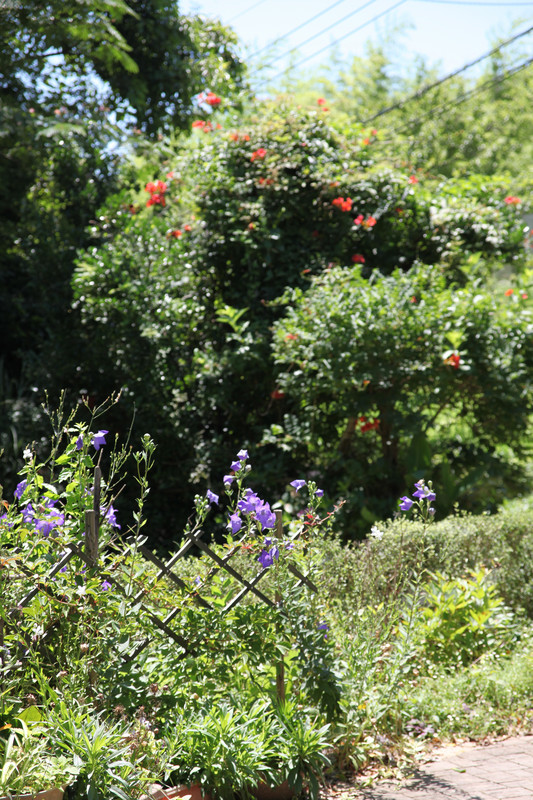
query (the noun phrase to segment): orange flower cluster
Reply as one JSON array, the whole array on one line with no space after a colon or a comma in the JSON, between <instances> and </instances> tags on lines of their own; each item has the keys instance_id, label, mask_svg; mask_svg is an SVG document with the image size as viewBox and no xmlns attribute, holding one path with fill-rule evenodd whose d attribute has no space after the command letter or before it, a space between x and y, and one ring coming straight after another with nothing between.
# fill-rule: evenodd
<instances>
[{"instance_id":1,"label":"orange flower cluster","mask_svg":"<svg viewBox=\"0 0 533 800\"><path fill-rule=\"evenodd\" d=\"M358 417L358 422L360 426L359 429L361 433L365 433L369 431L378 429L380 424L379 419L375 418L370 421L364 416Z\"/></svg>"},{"instance_id":2,"label":"orange flower cluster","mask_svg":"<svg viewBox=\"0 0 533 800\"><path fill-rule=\"evenodd\" d=\"M192 124L192 128L201 130L205 133L211 132L215 128L219 130L223 127L219 122L214 127L210 122L202 120L195 120Z\"/></svg>"},{"instance_id":3,"label":"orange flower cluster","mask_svg":"<svg viewBox=\"0 0 533 800\"><path fill-rule=\"evenodd\" d=\"M160 180L156 180L155 182L148 182L145 187L145 191L149 192L150 197L146 204L148 208L153 205L160 205L164 207L166 203L165 200L165 193L167 190L167 184Z\"/></svg>"},{"instance_id":4,"label":"orange flower cluster","mask_svg":"<svg viewBox=\"0 0 533 800\"><path fill-rule=\"evenodd\" d=\"M179 239L183 234L183 232L179 229L175 229L170 231L167 233L167 238L172 238ZM186 224L184 227L184 231L186 232L190 232L192 230L192 226L190 224Z\"/></svg>"},{"instance_id":5,"label":"orange flower cluster","mask_svg":"<svg viewBox=\"0 0 533 800\"><path fill-rule=\"evenodd\" d=\"M341 211L351 211L353 203L352 199L348 197L345 199L342 197L338 197L332 200L332 205L341 209Z\"/></svg>"},{"instance_id":6,"label":"orange flower cluster","mask_svg":"<svg viewBox=\"0 0 533 800\"><path fill-rule=\"evenodd\" d=\"M361 225L366 228L370 228L376 225L377 221L373 216L369 216L365 221L364 215L360 214L354 219L354 223L356 226Z\"/></svg>"},{"instance_id":7,"label":"orange flower cluster","mask_svg":"<svg viewBox=\"0 0 533 800\"><path fill-rule=\"evenodd\" d=\"M206 94L202 93L198 95L198 103L205 103L212 107L218 107L221 103L221 98L211 91Z\"/></svg>"},{"instance_id":8,"label":"orange flower cluster","mask_svg":"<svg viewBox=\"0 0 533 800\"><path fill-rule=\"evenodd\" d=\"M461 361L459 354L453 353L448 358L444 359L444 363L447 365L451 366L455 369L458 369L460 364L460 359Z\"/></svg>"},{"instance_id":9,"label":"orange flower cluster","mask_svg":"<svg viewBox=\"0 0 533 800\"><path fill-rule=\"evenodd\" d=\"M264 159L268 151L264 148L259 148L259 149L253 152L250 158L251 161L253 162L258 159Z\"/></svg>"}]
</instances>

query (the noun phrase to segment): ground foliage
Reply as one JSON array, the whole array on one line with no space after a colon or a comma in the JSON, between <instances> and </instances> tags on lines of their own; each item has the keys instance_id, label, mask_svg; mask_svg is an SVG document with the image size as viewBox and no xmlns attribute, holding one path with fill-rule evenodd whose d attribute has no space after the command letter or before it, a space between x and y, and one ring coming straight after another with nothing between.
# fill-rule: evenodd
<instances>
[{"instance_id":1,"label":"ground foliage","mask_svg":"<svg viewBox=\"0 0 533 800\"><path fill-rule=\"evenodd\" d=\"M218 510L228 522L225 540L214 548L221 557L233 551L232 565L249 580L263 568L262 591L283 599L270 606L251 596L228 608L233 579L206 557L173 560L177 582L140 556L150 475L157 450L147 435L133 453L105 429L108 408L97 409L90 424L78 421L79 413L52 413L55 431L51 452L43 463L29 446L14 497L3 499L0 525L2 649L0 711L0 788L34 792L53 783L68 784L71 799L139 798L153 781L168 784L199 782L214 798L230 798L236 790L247 798L258 779L273 785L284 780L316 799L324 768L347 774L377 760L390 777L430 744L457 733L475 738L506 733L513 725L527 731L531 723L531 635L522 611L531 604L531 587L527 588L531 523L530 503L521 503L492 517L460 516L431 524L438 497L422 480L401 501L403 519L374 528L368 542L346 548L335 533L335 510L322 509L322 490L301 478L291 481L291 492L305 496L310 510L303 518L285 514L282 535L274 536L275 517L268 503L249 488L255 477L248 452L242 448L212 491L197 497L188 533L212 530ZM88 563L68 550L84 546L85 517L94 506L96 463L109 465L101 485L100 544L97 560ZM120 515L113 502L128 474L139 486L138 508L131 520ZM148 611L168 617L168 624L189 640L187 652L153 623ZM318 591L298 586L291 565L309 574ZM519 562L527 568L520 594L511 595ZM285 701L279 699L279 664L284 664Z\"/></svg>"}]
</instances>

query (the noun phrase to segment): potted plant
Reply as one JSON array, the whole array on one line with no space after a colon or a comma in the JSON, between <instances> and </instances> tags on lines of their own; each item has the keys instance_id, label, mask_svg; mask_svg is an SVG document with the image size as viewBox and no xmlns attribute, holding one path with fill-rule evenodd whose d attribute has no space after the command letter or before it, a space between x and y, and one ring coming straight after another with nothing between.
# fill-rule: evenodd
<instances>
[{"instance_id":1,"label":"potted plant","mask_svg":"<svg viewBox=\"0 0 533 800\"><path fill-rule=\"evenodd\" d=\"M176 800L177 797L183 800L207 800L208 796L203 793L200 784L193 784L190 786L181 785L175 787L165 788L158 784L153 784L149 789L149 794L142 799L145 800Z\"/></svg>"},{"instance_id":2,"label":"potted plant","mask_svg":"<svg viewBox=\"0 0 533 800\"><path fill-rule=\"evenodd\" d=\"M12 728L7 739L0 739L0 800L62 800L65 786L71 781L76 771L64 756L51 756L46 750L47 743L44 738L31 732L23 721L19 720L16 727Z\"/></svg>"}]
</instances>

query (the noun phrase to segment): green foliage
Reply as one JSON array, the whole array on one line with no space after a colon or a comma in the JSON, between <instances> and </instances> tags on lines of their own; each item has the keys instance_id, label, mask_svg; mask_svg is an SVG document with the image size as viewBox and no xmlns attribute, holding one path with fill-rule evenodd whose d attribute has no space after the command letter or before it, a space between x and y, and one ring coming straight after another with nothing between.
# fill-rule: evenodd
<instances>
[{"instance_id":1,"label":"green foliage","mask_svg":"<svg viewBox=\"0 0 533 800\"><path fill-rule=\"evenodd\" d=\"M71 9L57 0L44 4L32 1L22 4L14 3L2 8L2 55L0 59L0 74L7 99L19 95L26 110L33 104L50 108L50 96L57 92L65 105L74 105L77 98L83 99L89 85L88 75L100 79L102 101L125 119L134 111L139 127L153 135L163 127L184 127L190 116L193 96L203 90L235 89L241 86L243 68L235 52L236 41L233 34L216 22L180 17L175 0L133 0L128 4L122 0L84 0ZM205 87L205 75L210 75L211 86Z\"/></svg>"},{"instance_id":2,"label":"green foliage","mask_svg":"<svg viewBox=\"0 0 533 800\"><path fill-rule=\"evenodd\" d=\"M441 359L440 382L445 389L442 400L434 395L427 417L442 403L451 406L463 385L442 361L459 349L457 325L468 325L472 342L477 322L467 323L466 307L479 288L471 278L487 279L495 263L506 257L517 269L523 262L520 215L515 205L503 202L509 187L499 180L424 182L383 164L373 164L359 129L347 140L328 127L323 111L304 113L280 107L267 109L261 120L253 109L237 129L224 109L215 113L176 154L167 142L162 146L160 166L142 160L129 192L120 193L102 212L98 243L80 257L74 280L75 303L90 345L84 381L98 397L124 386L125 414L135 401L138 431L150 429L160 446L160 470L154 483L160 509L170 491L187 508L193 492L220 473L235 447L262 440L262 483L279 494L299 459L305 470L324 469L324 462L314 460L324 432L293 408L289 391L285 393L274 362L281 362L279 338L271 358L272 325L284 311L275 300L288 286L297 289L306 337L314 337L304 298L317 296L311 276L320 276L327 264L343 266L329 278L357 274L343 265L362 260L360 287L371 274L414 270L410 295L404 278L402 301L419 328L405 328L405 338L432 325L450 299L450 282L465 283L463 309L432 333L440 347L433 360ZM386 511L375 504L377 474L363 483L337 459L330 491L333 496L350 484L371 498L367 519ZM427 435L413 439L411 466L401 465L391 495L404 488L404 477L427 465L428 447L443 450L447 442L428 443ZM498 438L482 449L464 427L465 441L460 458L462 478L473 459L486 464ZM380 288L394 284L376 280L372 289L375 305L390 303L395 326L399 325L395 293L379 298ZM156 178L165 183L164 202L142 208L152 194L142 189ZM330 331L314 343L319 350L333 340L336 325ZM178 519L176 511L165 505L162 535L171 518ZM413 294L424 289L424 303L408 308ZM338 441L340 423L333 412L329 423ZM420 390L423 395L425 366L415 372ZM404 374L393 377L395 363L390 363L390 380L404 381ZM412 420L403 432L406 440L414 433ZM299 336L296 316L289 336ZM482 303L485 322L493 313ZM345 347L341 359L350 360L350 349ZM496 347L505 332L494 333ZM323 363L323 384L330 379ZM436 265L424 273L421 263ZM489 416L495 421L496 405Z\"/></svg>"},{"instance_id":3,"label":"green foliage","mask_svg":"<svg viewBox=\"0 0 533 800\"><path fill-rule=\"evenodd\" d=\"M127 542L117 533L115 512L109 502L118 492L127 463L124 448L109 453L101 438L109 435L61 414L51 416L56 432L49 460L39 463L29 447L16 497L0 520L2 568L2 722L18 729L28 725L32 745L6 760L23 774L28 751L36 761L42 748L57 774L76 779L68 791L75 800L138 797L154 779L202 784L204 790L224 798L238 790L247 797L259 782L275 785L286 780L298 793L305 785L316 799L321 775L330 760L359 767L377 752L388 752L407 737L426 737L435 723L417 689L439 670L512 653L521 631L499 598L499 581L517 560L512 511L495 516L493 536L486 536L489 517L390 523L364 544L342 550L338 542L318 534L331 528L332 515L318 516L320 494L314 482L292 487L308 497L308 512L301 520L287 520L283 539L271 538L274 514L260 515L257 497L246 488L250 471L247 451L240 451L223 496L198 496L188 530L193 540L206 531L219 514L241 516L242 527L211 548L244 575L245 586L258 585L259 560L264 572L260 591L277 599L273 606L257 602L252 594L233 602L242 585L205 557L175 561L176 581L148 564L138 551L154 448L147 435L133 465L140 496ZM96 568L77 556L66 564L65 550L82 542L85 516L94 504L93 472L97 445L103 450L110 476L103 486L100 518L102 547ZM189 641L186 650L156 628L151 612L165 619ZM487 582L487 569L478 567L463 579L464 563L497 560L494 585ZM319 586L316 595L296 584L303 573ZM478 706L489 703L488 689L479 690ZM9 611L30 591L14 620ZM261 561L273 547L277 551L268 567ZM280 695L279 678L283 666L285 699ZM423 582L428 567L439 571ZM531 526L522 525L523 545ZM499 516L501 535L494 536Z\"/></svg>"},{"instance_id":4,"label":"green foliage","mask_svg":"<svg viewBox=\"0 0 533 800\"><path fill-rule=\"evenodd\" d=\"M297 289L285 295L287 314L274 327L274 357L280 368L278 384L287 397L287 411L277 436L281 444L288 442L304 463L320 470L332 495L343 494L349 501L349 514L368 508L375 518L389 514L404 486L429 472L435 480L437 494L443 482L439 475L451 472L456 480L454 502L470 484L479 481L499 442L520 450L531 407L530 311L523 300L503 296L499 299L482 289L480 281L470 281L464 288L448 282L445 270L417 265L408 272L366 281L358 268L335 268L314 279L306 292Z\"/></svg>"},{"instance_id":5,"label":"green foliage","mask_svg":"<svg viewBox=\"0 0 533 800\"><path fill-rule=\"evenodd\" d=\"M373 143L377 158L394 158L397 164L406 164L427 174L448 176L475 173L482 175L511 174L524 193L530 181L532 115L527 111L518 117L513 113L517 103L527 109L525 99L530 95L532 76L527 37L520 37L513 43L506 43L512 36L525 31L517 22L508 33L502 32L493 43L493 53L482 65L482 72L468 71L442 82L443 68L416 55L406 60L406 48L401 44L405 26L389 30L378 44L366 43L364 55L358 54L348 63L334 53L329 61L309 76L284 81L284 91L305 107L316 107L318 97L322 95L334 126L345 130L350 128L355 120L364 124L368 135L376 133Z\"/></svg>"},{"instance_id":6,"label":"green foliage","mask_svg":"<svg viewBox=\"0 0 533 800\"><path fill-rule=\"evenodd\" d=\"M458 664L467 665L484 654L499 647L510 648L514 625L511 613L502 605L503 601L498 595L496 586L490 583L490 574L486 568L482 567L461 578L449 579L441 573L429 574L422 588L422 603L416 624L415 636L418 640L424 658L432 663L443 664L454 670Z\"/></svg>"},{"instance_id":7,"label":"green foliage","mask_svg":"<svg viewBox=\"0 0 533 800\"><path fill-rule=\"evenodd\" d=\"M285 703L276 710L261 701L242 711L223 705L212 706L207 713L195 717L181 718L169 744L170 760L167 770L173 782L189 784L199 782L205 790L222 798L232 798L236 790L247 796L261 782L275 786L287 780L291 788L300 793L304 779L309 785L312 799L318 796L318 777L329 761L323 751L328 745L328 727L318 725L301 714L294 703Z\"/></svg>"},{"instance_id":8,"label":"green foliage","mask_svg":"<svg viewBox=\"0 0 533 800\"><path fill-rule=\"evenodd\" d=\"M65 785L76 775L76 769L65 757L53 757L47 752L46 741L43 737L39 737L38 732L30 729L23 720L18 720L16 725L10 729L7 738L0 738L0 791L3 797L11 798L24 794L34 795L41 791Z\"/></svg>"},{"instance_id":9,"label":"green foliage","mask_svg":"<svg viewBox=\"0 0 533 800\"><path fill-rule=\"evenodd\" d=\"M67 389L73 402L87 387L82 357L86 345L79 340L78 315L72 311L71 279L76 251L93 245L98 207L119 187L118 166L135 147L128 140L133 115L137 115L136 141L142 130L156 137L162 129L185 128L198 108L195 95L208 89L237 93L242 87L242 66L236 54L234 37L218 23L178 16L177 3L163 0L127 4L121 0L82 0L71 8L56 0L44 2L4 3L0 9L0 181L11 188L0 200L0 281L8 301L0 320L0 357L9 379L23 388L23 396L1 408L0 439L8 456L1 466L0 481L12 480L21 463L16 464L17 440L41 439L45 430L37 410L47 390L52 397Z\"/></svg>"},{"instance_id":10,"label":"green foliage","mask_svg":"<svg viewBox=\"0 0 533 800\"><path fill-rule=\"evenodd\" d=\"M378 605L385 598L392 600L402 594L414 576L428 572L441 572L450 580L484 566L492 571L491 575L499 594L512 609L525 611L530 618L533 613L533 553L531 500L512 502L494 515L452 515L427 527L422 522L399 519L374 525L368 538L361 543L342 546L338 539L325 540L321 545L324 590L339 606L339 615L351 621L359 607Z\"/></svg>"},{"instance_id":11,"label":"green foliage","mask_svg":"<svg viewBox=\"0 0 533 800\"><path fill-rule=\"evenodd\" d=\"M150 777L144 770L142 763L145 753L136 753L130 744L135 737L120 723L110 724L91 709L83 706L70 699L68 706L62 699L52 708L47 708L47 721L50 727L52 747L68 758L77 770L77 778L70 790L72 800L103 800L110 797L126 800L131 797L138 797L148 784Z\"/></svg>"},{"instance_id":12,"label":"green foliage","mask_svg":"<svg viewBox=\"0 0 533 800\"><path fill-rule=\"evenodd\" d=\"M149 771L164 773L163 748L177 757L166 771L192 781L201 776L202 783L223 797L239 788L246 793L261 780L274 783L286 780L300 792L303 780L316 798L329 731L323 716L335 717L338 711L338 690L332 666L334 656L316 603L308 603L301 588L294 589L295 577L308 572L306 551L314 530L320 526L316 485L308 484L310 510L304 522L291 524L286 540L265 536L275 527L276 515L245 485L249 469L247 452L241 451L226 490L228 514L241 515L241 528L217 548L224 560L241 550L248 562L250 586L257 584L261 571L270 570L266 597L272 591L275 602L258 604L253 595L242 599L242 583L203 557L186 564L182 576L172 581L140 556L144 506L155 447L146 434L141 452L132 454L139 499L132 526L121 532L112 503L123 482L128 453L124 447L106 453L105 430L96 431L61 411L51 417L56 431L49 459L40 463L29 447L24 454L25 463L12 505L7 504L0 520L2 655L2 723L20 719L40 725L38 742L73 769L72 798L137 797L149 780ZM196 497L196 519L189 527L192 542L203 531L214 498ZM89 516L96 505L101 544L97 555L91 555ZM181 647L156 625L156 616L166 618L183 636ZM96 475L104 450L109 472L98 501ZM170 750L154 737L173 737ZM23 751L19 749L14 768L23 767ZM286 671L282 687L277 678L281 664ZM178 713L184 726L175 727ZM271 552L270 563L261 560Z\"/></svg>"},{"instance_id":13,"label":"green foliage","mask_svg":"<svg viewBox=\"0 0 533 800\"><path fill-rule=\"evenodd\" d=\"M531 700L533 693L531 664L532 654L530 637L525 637L507 658L484 657L468 668L444 673L439 671L437 675L419 682L411 689L406 711L412 718L406 722L412 736L437 734L445 739L459 735L481 741L491 735L509 735L515 733L531 721Z\"/></svg>"}]
</instances>

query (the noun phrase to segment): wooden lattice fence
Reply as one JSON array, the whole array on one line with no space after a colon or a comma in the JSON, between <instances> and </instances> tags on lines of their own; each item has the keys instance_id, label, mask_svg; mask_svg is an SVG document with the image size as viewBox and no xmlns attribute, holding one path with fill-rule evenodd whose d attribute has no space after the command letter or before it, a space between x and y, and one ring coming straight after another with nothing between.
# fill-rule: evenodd
<instances>
[{"instance_id":1,"label":"wooden lattice fence","mask_svg":"<svg viewBox=\"0 0 533 800\"><path fill-rule=\"evenodd\" d=\"M156 567L156 572L151 572L135 594L118 578L105 569L104 577L123 597L132 608L140 609L150 624L143 637L123 658L128 662L134 659L152 642L156 628L181 648L182 656L195 654L195 647L185 632L176 631L172 626L173 619L180 616L184 605L192 604L210 611L215 611L214 607L201 593L209 595L210 582L220 570L232 578L233 592L219 613L225 615L251 593L255 600L273 608L281 602L280 595L270 597L258 586L270 568L259 566L253 577L245 577L231 562L235 555L246 545L249 534L245 528L241 537L221 556L212 545L205 541L205 531L196 529L187 533L179 550L166 561L154 553L141 538L118 541L113 547L133 550L148 563ZM74 559L81 561L85 568L97 571L100 559L100 523L108 510L101 508L101 470L95 467L93 507L85 512L84 538L83 547L77 542L69 543L60 558L50 569L47 575L35 579L35 585L17 603L8 616L8 625L15 625L24 609L40 592L54 599L53 579ZM193 588L173 570L183 558L199 552L210 560L211 566L203 580ZM176 604L162 616L149 606L146 598L150 596L150 590L164 580L170 582L177 591L173 595ZM303 585L313 592L317 590L313 581L292 564L287 566L297 585ZM46 630L24 638L29 648L30 637L34 646L37 638L44 645L49 634ZM282 514L279 510L276 514L275 536L281 539L283 535ZM283 695L283 667L278 665L278 694ZM17 568L29 579L36 577L22 563ZM0 620L0 653L3 653L4 635L4 623Z\"/></svg>"}]
</instances>

